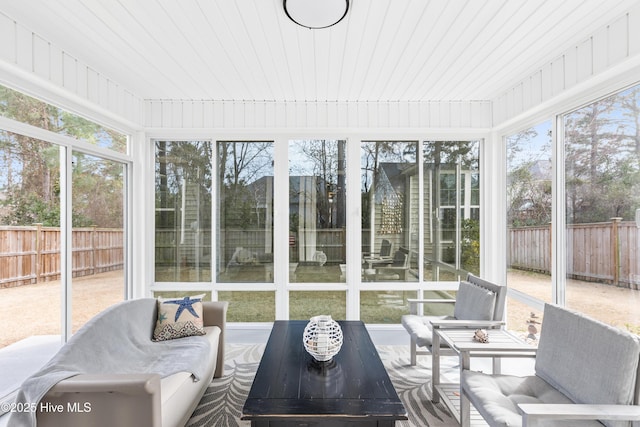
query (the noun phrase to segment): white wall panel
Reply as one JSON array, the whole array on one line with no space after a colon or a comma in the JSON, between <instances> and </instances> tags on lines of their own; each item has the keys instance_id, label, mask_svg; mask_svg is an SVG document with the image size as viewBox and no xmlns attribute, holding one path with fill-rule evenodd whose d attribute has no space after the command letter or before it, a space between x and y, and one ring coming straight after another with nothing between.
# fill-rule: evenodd
<instances>
[{"instance_id":1,"label":"white wall panel","mask_svg":"<svg viewBox=\"0 0 640 427\"><path fill-rule=\"evenodd\" d=\"M0 14L0 61L10 65L3 78L10 87L15 80L16 87L27 88L32 96L37 96L41 89L44 98L72 111L95 110L86 112L95 119L108 117L107 121L114 123L126 122L130 126L139 126L142 122L142 101L113 80L91 68L49 41L3 14ZM51 90L51 84L63 91ZM64 95L65 90L70 96ZM81 100L74 99L77 95ZM78 107L79 102L83 107Z\"/></svg>"},{"instance_id":2,"label":"white wall panel","mask_svg":"<svg viewBox=\"0 0 640 427\"><path fill-rule=\"evenodd\" d=\"M215 121L214 107L213 103L206 102L202 101L202 119L203 127L207 128L212 127Z\"/></svg>"},{"instance_id":3,"label":"white wall panel","mask_svg":"<svg viewBox=\"0 0 640 427\"><path fill-rule=\"evenodd\" d=\"M346 127L349 122L348 120L349 116L349 104L345 102L339 102L337 107L338 125L339 128L343 128Z\"/></svg>"},{"instance_id":4,"label":"white wall panel","mask_svg":"<svg viewBox=\"0 0 640 427\"><path fill-rule=\"evenodd\" d=\"M0 57L11 63L16 63L16 23L5 15L0 13L0 40L2 41L0 44Z\"/></svg>"},{"instance_id":5,"label":"white wall panel","mask_svg":"<svg viewBox=\"0 0 640 427\"><path fill-rule=\"evenodd\" d=\"M234 106L232 102L222 102L222 110L223 126L227 128L234 128L234 117L233 119L234 111ZM173 124L169 126L174 126Z\"/></svg>"},{"instance_id":6,"label":"white wall panel","mask_svg":"<svg viewBox=\"0 0 640 427\"><path fill-rule=\"evenodd\" d=\"M565 89L568 89L574 86L578 82L577 76L578 72L577 65L577 48L575 47L566 51L564 57L564 75Z\"/></svg>"},{"instance_id":7,"label":"white wall panel","mask_svg":"<svg viewBox=\"0 0 640 427\"><path fill-rule=\"evenodd\" d=\"M78 92L78 68L76 59L63 52L62 60L63 62L63 87L72 93L77 94Z\"/></svg>"},{"instance_id":8,"label":"white wall panel","mask_svg":"<svg viewBox=\"0 0 640 427\"><path fill-rule=\"evenodd\" d=\"M33 33L19 25L16 28L16 62L19 67L29 72L33 72Z\"/></svg>"},{"instance_id":9,"label":"white wall panel","mask_svg":"<svg viewBox=\"0 0 640 427\"><path fill-rule=\"evenodd\" d=\"M54 45L50 45L50 81L55 85L59 87L64 87L64 72L63 55L63 51Z\"/></svg>"},{"instance_id":10,"label":"white wall panel","mask_svg":"<svg viewBox=\"0 0 640 427\"><path fill-rule=\"evenodd\" d=\"M397 108L399 111L399 122L398 127L403 128L407 128L411 126L410 117L410 109L415 109L414 103L401 102L397 102Z\"/></svg>"},{"instance_id":11,"label":"white wall panel","mask_svg":"<svg viewBox=\"0 0 640 427\"><path fill-rule=\"evenodd\" d=\"M513 98L512 105L513 103L512 108L514 112L521 112L523 109L523 84L519 84L521 85L514 86L512 94Z\"/></svg>"},{"instance_id":12,"label":"white wall panel","mask_svg":"<svg viewBox=\"0 0 640 427\"><path fill-rule=\"evenodd\" d=\"M531 77L531 95L532 105L536 105L542 102L542 70L537 70Z\"/></svg>"},{"instance_id":13,"label":"white wall panel","mask_svg":"<svg viewBox=\"0 0 640 427\"><path fill-rule=\"evenodd\" d=\"M50 64L51 60L50 55L50 47L47 41L34 34L33 39L33 72L40 77L49 80L50 78Z\"/></svg>"},{"instance_id":14,"label":"white wall panel","mask_svg":"<svg viewBox=\"0 0 640 427\"><path fill-rule=\"evenodd\" d=\"M593 47L592 38L590 38L577 45L577 55L576 59L577 69L577 82L583 81L593 74Z\"/></svg>"},{"instance_id":15,"label":"white wall panel","mask_svg":"<svg viewBox=\"0 0 640 427\"><path fill-rule=\"evenodd\" d=\"M100 83L99 74L94 70L88 67L86 69L86 74L87 78L86 83L86 95L88 99L94 103L98 104L100 99L100 91L99 87Z\"/></svg>"},{"instance_id":16,"label":"white wall panel","mask_svg":"<svg viewBox=\"0 0 640 427\"><path fill-rule=\"evenodd\" d=\"M319 127L318 120L318 112L317 103L309 102L305 102L305 116L302 122L303 126L307 126L315 128L315 127Z\"/></svg>"},{"instance_id":17,"label":"white wall panel","mask_svg":"<svg viewBox=\"0 0 640 427\"><path fill-rule=\"evenodd\" d=\"M442 105L447 110L446 114L448 115L450 127L455 128L461 128L462 117L463 111L462 113L461 103L457 102L453 102L446 106Z\"/></svg>"},{"instance_id":18,"label":"white wall panel","mask_svg":"<svg viewBox=\"0 0 640 427\"><path fill-rule=\"evenodd\" d=\"M105 78L105 77L98 73L97 82L98 100L98 104L103 107L108 108L109 93L109 80Z\"/></svg>"},{"instance_id":19,"label":"white wall panel","mask_svg":"<svg viewBox=\"0 0 640 427\"><path fill-rule=\"evenodd\" d=\"M526 77L520 82L493 99L493 125L496 126L565 92L576 85L603 73L615 66L640 55L640 5L614 20L609 24L595 31L587 38L569 48L561 55L546 64L541 64L539 70ZM523 110L517 108L517 96L513 95L523 86Z\"/></svg>"},{"instance_id":20,"label":"white wall panel","mask_svg":"<svg viewBox=\"0 0 640 427\"><path fill-rule=\"evenodd\" d=\"M565 57L561 56L552 62L551 67L551 95L557 95L565 89L565 68L564 63Z\"/></svg>"},{"instance_id":21,"label":"white wall panel","mask_svg":"<svg viewBox=\"0 0 640 427\"><path fill-rule=\"evenodd\" d=\"M461 101L424 103L418 102L308 102L242 101L213 101L147 100L145 106L145 126L151 128L183 129L198 128L227 128L231 129L254 128L328 129L345 128L395 128L399 129L418 128L491 128L491 105L488 101L466 102Z\"/></svg>"},{"instance_id":22,"label":"white wall panel","mask_svg":"<svg viewBox=\"0 0 640 427\"><path fill-rule=\"evenodd\" d=\"M624 15L609 26L609 39L616 43L610 43L609 56L609 63L617 63L625 59L629 54L629 15Z\"/></svg>"},{"instance_id":23,"label":"white wall panel","mask_svg":"<svg viewBox=\"0 0 640 427\"><path fill-rule=\"evenodd\" d=\"M541 69L541 97L543 102L551 98L552 94L552 87L553 83L552 76L551 63L549 63L544 65Z\"/></svg>"},{"instance_id":24,"label":"white wall panel","mask_svg":"<svg viewBox=\"0 0 640 427\"><path fill-rule=\"evenodd\" d=\"M254 112L253 103L249 104L242 102L234 101L233 106L233 123L235 128L249 128L254 127L249 123L253 123L254 117Z\"/></svg>"},{"instance_id":25,"label":"white wall panel","mask_svg":"<svg viewBox=\"0 0 640 427\"><path fill-rule=\"evenodd\" d=\"M628 14L628 23L627 30L629 31L627 39L628 41L628 50L629 56L633 56L640 53L640 12L636 12L640 7Z\"/></svg>"},{"instance_id":26,"label":"white wall panel","mask_svg":"<svg viewBox=\"0 0 640 427\"><path fill-rule=\"evenodd\" d=\"M381 104L377 105L377 118L378 122L380 125L380 127L389 127L390 125L390 115L388 102L384 104Z\"/></svg>"},{"instance_id":27,"label":"white wall panel","mask_svg":"<svg viewBox=\"0 0 640 427\"><path fill-rule=\"evenodd\" d=\"M592 57L593 65L593 74L597 74L606 69L609 64L609 48L612 48L608 36L608 27L605 27L594 33L592 37L592 45L593 53Z\"/></svg>"},{"instance_id":28,"label":"white wall panel","mask_svg":"<svg viewBox=\"0 0 640 427\"><path fill-rule=\"evenodd\" d=\"M419 122L418 127L422 127L426 128L431 126L430 117L430 107L429 103L425 102L421 103L419 103L419 116L420 121Z\"/></svg>"},{"instance_id":29,"label":"white wall panel","mask_svg":"<svg viewBox=\"0 0 640 427\"><path fill-rule=\"evenodd\" d=\"M275 127L283 128L286 127L287 111L286 104L282 103L273 103L276 105L274 106L275 112L275 119L273 123L275 123Z\"/></svg>"}]
</instances>

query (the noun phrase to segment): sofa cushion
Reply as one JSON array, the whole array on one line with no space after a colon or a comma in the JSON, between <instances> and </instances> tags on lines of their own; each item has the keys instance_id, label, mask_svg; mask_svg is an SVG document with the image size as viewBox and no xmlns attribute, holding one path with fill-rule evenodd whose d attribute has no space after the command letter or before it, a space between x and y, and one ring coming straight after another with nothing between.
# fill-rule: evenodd
<instances>
[{"instance_id":1,"label":"sofa cushion","mask_svg":"<svg viewBox=\"0 0 640 427\"><path fill-rule=\"evenodd\" d=\"M432 326L430 321L435 320L454 319L450 316L423 316L408 314L401 317L401 323L410 335L415 339L416 343L419 347L426 347L431 348L432 344Z\"/></svg>"},{"instance_id":2,"label":"sofa cushion","mask_svg":"<svg viewBox=\"0 0 640 427\"><path fill-rule=\"evenodd\" d=\"M484 288L471 283L467 281L461 281L459 285L454 308L454 318L464 320L493 320L496 298L495 292L490 291Z\"/></svg>"},{"instance_id":3,"label":"sofa cushion","mask_svg":"<svg viewBox=\"0 0 640 427\"><path fill-rule=\"evenodd\" d=\"M212 351L212 356L207 358L207 370L201 381L195 382L192 375L186 372L179 372L161 379L161 399L162 427L181 427L185 425L210 384L215 370L217 361L214 355L220 344L220 339L221 329L217 326L206 326L204 329L207 335L196 338L206 340L210 343Z\"/></svg>"},{"instance_id":4,"label":"sofa cushion","mask_svg":"<svg viewBox=\"0 0 640 427\"><path fill-rule=\"evenodd\" d=\"M570 399L542 379L536 376L523 377L506 375L491 375L478 372L465 370L462 374L462 383L469 399L488 424L495 427L509 427L522 425L522 418L517 405L523 403L539 403L543 404L556 403L573 403ZM566 427L573 426L579 427L603 426L599 422L595 421L576 420L572 421L560 420L553 420L543 425L547 426L561 426Z\"/></svg>"},{"instance_id":5,"label":"sofa cushion","mask_svg":"<svg viewBox=\"0 0 640 427\"><path fill-rule=\"evenodd\" d=\"M161 341L197 335L204 335L203 310L202 301L204 294L182 297L178 298L157 298L158 307L156 324L153 335L153 341Z\"/></svg>"},{"instance_id":6,"label":"sofa cushion","mask_svg":"<svg viewBox=\"0 0 640 427\"><path fill-rule=\"evenodd\" d=\"M637 337L573 311L548 304L545 307L541 336L536 357L536 374L577 403L608 404L632 404L638 363L640 356L640 344ZM622 423L603 421L607 426L629 425L626 422Z\"/></svg>"}]
</instances>

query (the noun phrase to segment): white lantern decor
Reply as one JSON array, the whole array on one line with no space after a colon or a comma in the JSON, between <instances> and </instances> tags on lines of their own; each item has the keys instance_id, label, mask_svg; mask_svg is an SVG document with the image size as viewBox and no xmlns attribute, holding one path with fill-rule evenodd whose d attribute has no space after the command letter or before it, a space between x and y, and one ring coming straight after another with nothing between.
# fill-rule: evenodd
<instances>
[{"instance_id":1,"label":"white lantern decor","mask_svg":"<svg viewBox=\"0 0 640 427\"><path fill-rule=\"evenodd\" d=\"M342 331L338 323L332 319L330 315L320 315L312 317L306 326L303 333L303 341L305 349L316 361L323 362L330 361L339 351L343 342L343 336Z\"/></svg>"}]
</instances>

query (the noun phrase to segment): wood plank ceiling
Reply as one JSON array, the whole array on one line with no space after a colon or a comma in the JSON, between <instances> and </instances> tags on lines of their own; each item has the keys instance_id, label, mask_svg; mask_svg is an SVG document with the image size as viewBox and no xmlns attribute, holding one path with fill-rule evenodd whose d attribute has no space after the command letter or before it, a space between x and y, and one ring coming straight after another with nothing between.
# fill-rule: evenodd
<instances>
[{"instance_id":1,"label":"wood plank ceiling","mask_svg":"<svg viewBox=\"0 0 640 427\"><path fill-rule=\"evenodd\" d=\"M566 49L578 44L599 28L618 17L639 0L353 0L347 18L330 29L310 30L298 26L287 19L280 0L0 0L0 11L145 99L179 99L309 101L396 101L489 100Z\"/></svg>"}]
</instances>

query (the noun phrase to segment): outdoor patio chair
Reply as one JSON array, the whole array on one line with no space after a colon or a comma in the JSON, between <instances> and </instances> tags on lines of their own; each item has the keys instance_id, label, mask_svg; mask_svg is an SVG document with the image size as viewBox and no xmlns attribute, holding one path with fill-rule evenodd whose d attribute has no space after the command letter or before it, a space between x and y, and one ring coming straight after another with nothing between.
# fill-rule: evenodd
<instances>
[{"instance_id":1,"label":"outdoor patio chair","mask_svg":"<svg viewBox=\"0 0 640 427\"><path fill-rule=\"evenodd\" d=\"M640 425L640 382L638 365L640 358L640 341L638 336L589 317L584 314L551 304L545 304L542 329L535 356L535 372L526 376L488 373L464 369L461 373L461 427L471 426L469 401L489 425L498 427L515 426L526 426L565 427L570 426L593 427L628 427ZM511 353L505 353L496 348L492 351L486 351L484 356L509 357Z\"/></svg>"},{"instance_id":2,"label":"outdoor patio chair","mask_svg":"<svg viewBox=\"0 0 640 427\"><path fill-rule=\"evenodd\" d=\"M392 246L390 241L384 238L381 242L379 256L381 258L390 258L391 256L391 250Z\"/></svg>"},{"instance_id":3,"label":"outdoor patio chair","mask_svg":"<svg viewBox=\"0 0 640 427\"><path fill-rule=\"evenodd\" d=\"M406 276L409 269L409 255L406 249L401 248L394 253L394 256L389 263L375 268L375 280L379 281L392 280L406 280Z\"/></svg>"},{"instance_id":4,"label":"outdoor patio chair","mask_svg":"<svg viewBox=\"0 0 640 427\"><path fill-rule=\"evenodd\" d=\"M410 350L411 366L416 365L417 355L430 354L432 350L432 337L434 328L499 328L504 325L506 286L495 284L475 276L469 273L466 280L460 282L457 294L455 299L408 299L410 313L402 316L401 323L410 335ZM421 313L420 307L428 304L454 304L453 315L425 315ZM441 348L441 352L446 353L447 348Z\"/></svg>"}]
</instances>

